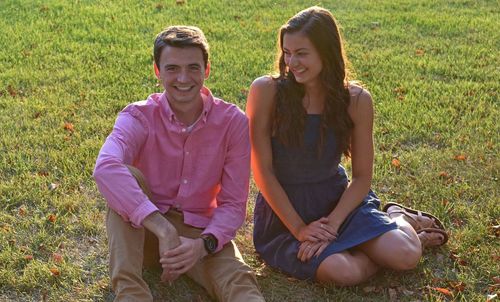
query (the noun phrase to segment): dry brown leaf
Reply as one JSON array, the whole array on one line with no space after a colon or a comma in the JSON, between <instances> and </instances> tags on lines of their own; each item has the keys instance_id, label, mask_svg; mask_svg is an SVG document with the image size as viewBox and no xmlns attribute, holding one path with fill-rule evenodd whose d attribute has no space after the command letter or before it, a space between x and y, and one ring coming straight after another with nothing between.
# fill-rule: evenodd
<instances>
[{"instance_id":1,"label":"dry brown leaf","mask_svg":"<svg viewBox=\"0 0 500 302\"><path fill-rule=\"evenodd\" d=\"M425 51L422 49L417 49L415 53L417 56L421 56L424 55Z\"/></svg>"},{"instance_id":2,"label":"dry brown leaf","mask_svg":"<svg viewBox=\"0 0 500 302\"><path fill-rule=\"evenodd\" d=\"M467 158L467 156L463 154L459 154L461 155L456 155L454 158L455 160L460 161L465 161Z\"/></svg>"},{"instance_id":3,"label":"dry brown leaf","mask_svg":"<svg viewBox=\"0 0 500 302\"><path fill-rule=\"evenodd\" d=\"M50 214L47 218L48 221L52 223L55 223L56 219L56 215L52 214Z\"/></svg>"},{"instance_id":4,"label":"dry brown leaf","mask_svg":"<svg viewBox=\"0 0 500 302\"><path fill-rule=\"evenodd\" d=\"M50 173L46 170L42 170L37 173L39 176L48 176L49 174Z\"/></svg>"},{"instance_id":5,"label":"dry brown leaf","mask_svg":"<svg viewBox=\"0 0 500 302\"><path fill-rule=\"evenodd\" d=\"M495 284L500 284L500 276L494 276L496 277L492 277L492 281L493 280Z\"/></svg>"},{"instance_id":6,"label":"dry brown leaf","mask_svg":"<svg viewBox=\"0 0 500 302\"><path fill-rule=\"evenodd\" d=\"M17 91L10 85L8 85L7 88L8 93L13 97L16 97L17 95Z\"/></svg>"},{"instance_id":7,"label":"dry brown leaf","mask_svg":"<svg viewBox=\"0 0 500 302\"><path fill-rule=\"evenodd\" d=\"M430 288L443 294L444 294L444 295L449 297L453 297L453 293L448 289L446 288L436 287L432 287Z\"/></svg>"},{"instance_id":8,"label":"dry brown leaf","mask_svg":"<svg viewBox=\"0 0 500 302\"><path fill-rule=\"evenodd\" d=\"M454 261L460 265L465 266L469 265L468 264L468 262L462 258L461 257L461 256L457 254L453 251L451 251L450 254L450 259L454 260Z\"/></svg>"},{"instance_id":9,"label":"dry brown leaf","mask_svg":"<svg viewBox=\"0 0 500 302\"><path fill-rule=\"evenodd\" d=\"M395 168L400 168L401 164L401 163L397 158L393 158L391 162L392 166L397 167Z\"/></svg>"},{"instance_id":10,"label":"dry brown leaf","mask_svg":"<svg viewBox=\"0 0 500 302\"><path fill-rule=\"evenodd\" d=\"M466 284L464 282L460 281L450 281L449 284L453 289L454 290L458 292L461 292L465 290Z\"/></svg>"},{"instance_id":11,"label":"dry brown leaf","mask_svg":"<svg viewBox=\"0 0 500 302\"><path fill-rule=\"evenodd\" d=\"M178 5L182 5L186 3L186 0L176 0L176 4Z\"/></svg>"},{"instance_id":12,"label":"dry brown leaf","mask_svg":"<svg viewBox=\"0 0 500 302\"><path fill-rule=\"evenodd\" d=\"M53 267L49 269L51 270L50 271L53 276L59 276L60 274L60 272L58 268L54 267Z\"/></svg>"},{"instance_id":13,"label":"dry brown leaf","mask_svg":"<svg viewBox=\"0 0 500 302\"><path fill-rule=\"evenodd\" d=\"M29 261L33 260L34 256L33 258L33 255L26 255L25 254L24 259Z\"/></svg>"},{"instance_id":14,"label":"dry brown leaf","mask_svg":"<svg viewBox=\"0 0 500 302\"><path fill-rule=\"evenodd\" d=\"M73 132L74 130L74 125L72 123L66 122L65 121L64 128L64 129L70 132Z\"/></svg>"},{"instance_id":15,"label":"dry brown leaf","mask_svg":"<svg viewBox=\"0 0 500 302\"><path fill-rule=\"evenodd\" d=\"M21 216L25 216L27 212L26 213L26 208L23 206L21 206L18 210L18 214Z\"/></svg>"},{"instance_id":16,"label":"dry brown leaf","mask_svg":"<svg viewBox=\"0 0 500 302\"><path fill-rule=\"evenodd\" d=\"M52 259L55 260L53 261L59 263L63 261L63 258L61 254L57 253L53 253L52 255Z\"/></svg>"},{"instance_id":17,"label":"dry brown leaf","mask_svg":"<svg viewBox=\"0 0 500 302\"><path fill-rule=\"evenodd\" d=\"M444 178L449 178L449 174L447 172L443 171L439 172L439 177Z\"/></svg>"}]
</instances>

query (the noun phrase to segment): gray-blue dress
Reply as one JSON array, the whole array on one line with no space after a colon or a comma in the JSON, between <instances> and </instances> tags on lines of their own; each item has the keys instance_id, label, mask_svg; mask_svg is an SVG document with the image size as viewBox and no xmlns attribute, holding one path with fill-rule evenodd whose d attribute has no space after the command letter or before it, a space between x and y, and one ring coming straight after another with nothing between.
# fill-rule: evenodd
<instances>
[{"instance_id":1,"label":"gray-blue dress","mask_svg":"<svg viewBox=\"0 0 500 302\"><path fill-rule=\"evenodd\" d=\"M348 178L344 169L340 164L341 155L337 152L334 131L328 131L325 138L324 148L318 157L317 143L319 143L321 115L308 115L305 126L303 147L285 147L276 139L272 138L273 165L278 180L284 189L296 211L307 224L329 214L337 204L348 183ZM300 242L296 240L269 206L263 196L259 193L256 200L254 215L254 243L256 250L262 259L269 265L299 279L315 279L316 270L321 262L328 256L351 248L376 237L384 233L397 228L396 224L390 221L386 214L379 211L380 201L371 190L361 204L347 218L340 228L338 238L334 241L318 256L307 262L302 262L296 258Z\"/></svg>"}]
</instances>

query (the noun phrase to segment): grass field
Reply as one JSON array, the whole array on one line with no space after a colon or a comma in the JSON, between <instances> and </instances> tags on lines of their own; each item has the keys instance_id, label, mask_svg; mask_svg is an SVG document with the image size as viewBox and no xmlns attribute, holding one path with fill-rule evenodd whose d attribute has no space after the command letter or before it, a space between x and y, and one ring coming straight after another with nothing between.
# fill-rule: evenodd
<instances>
[{"instance_id":1,"label":"grass field","mask_svg":"<svg viewBox=\"0 0 500 302\"><path fill-rule=\"evenodd\" d=\"M473 301L500 300L500 255L499 156L500 26L498 1L361 0L357 1L229 1L190 0L184 1L62 1L1 0L0 8L0 301L110 301L112 297L107 274L107 249L104 225L105 204L90 176L99 148L110 131L117 113L128 103L143 99L159 89L152 68L152 45L155 34L168 25L177 24L197 25L204 30L211 44L212 74L207 84L215 94L244 108L247 90L253 79L273 70L277 28L296 12L311 5L319 4L331 10L340 22L347 45L347 51L357 78L372 92L376 107L376 154L373 187L384 202L394 201L435 213L449 228L452 237L446 246L426 253L417 269L403 273L384 271L368 283L352 288L325 287L291 279L267 267L257 258L252 245L252 203L257 189L252 185L247 222L236 239L247 261L256 270L261 288L268 301ZM158 301L209 301L202 289L184 277L171 286L158 284L158 272L148 272L146 276Z\"/></svg>"}]
</instances>

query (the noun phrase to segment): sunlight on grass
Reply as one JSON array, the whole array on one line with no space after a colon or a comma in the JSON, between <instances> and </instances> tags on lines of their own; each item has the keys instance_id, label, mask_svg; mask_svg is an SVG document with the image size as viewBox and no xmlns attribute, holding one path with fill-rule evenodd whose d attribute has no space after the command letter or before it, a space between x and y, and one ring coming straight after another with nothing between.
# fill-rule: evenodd
<instances>
[{"instance_id":1,"label":"sunlight on grass","mask_svg":"<svg viewBox=\"0 0 500 302\"><path fill-rule=\"evenodd\" d=\"M212 73L206 84L215 94L244 108L247 90L252 80L273 70L277 29L297 11L319 2L301 1L224 1L189 0L177 6L176 1L131 1L102 3L98 1L24 1L0 0L0 125L0 275L0 301L112 301L112 296L107 273L107 247L104 223L106 207L91 178L96 156L119 111L128 103L146 98L151 92L160 91L152 70L152 44L156 33L168 25L179 24L197 25L204 30L211 45ZM354 288L324 287L292 279L264 265L257 257L252 244L252 208L257 189L252 182L247 221L236 239L246 260L257 273L259 283L267 301L387 301L395 294L400 301L485 301L488 294L500 293L499 230L500 213L498 187L499 159L499 92L500 88L498 3L494 1L320 1L321 5L332 10L342 26L349 56L358 79L372 92L376 108L375 134L376 151L373 187L384 202L398 202L439 215L450 231L452 237L445 247L426 253L417 269L408 273L382 272L370 282ZM185 277L171 286L158 283L158 272L147 272L146 277L156 298L168 297L169 301L209 301L202 289ZM450 290L450 296L436 288ZM396 158L399 165L390 164Z\"/></svg>"}]
</instances>

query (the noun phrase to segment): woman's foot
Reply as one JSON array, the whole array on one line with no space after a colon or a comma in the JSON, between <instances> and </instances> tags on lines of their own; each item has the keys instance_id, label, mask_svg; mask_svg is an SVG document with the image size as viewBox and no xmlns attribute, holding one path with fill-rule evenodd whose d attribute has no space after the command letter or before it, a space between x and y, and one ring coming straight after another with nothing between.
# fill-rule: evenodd
<instances>
[{"instance_id":1,"label":"woman's foot","mask_svg":"<svg viewBox=\"0 0 500 302\"><path fill-rule=\"evenodd\" d=\"M395 219L401 216L413 227L416 232L420 232L418 231L425 228L434 228L441 229L439 225L435 221L432 217L426 215L422 215L422 212L413 213L413 211L409 211L401 206L396 204L393 204L388 207L384 208L390 218Z\"/></svg>"},{"instance_id":2,"label":"woman's foot","mask_svg":"<svg viewBox=\"0 0 500 302\"><path fill-rule=\"evenodd\" d=\"M437 247L442 245L446 243L448 240L448 236L446 232L440 229L430 228L425 228L427 229L422 229L416 233L420 241L423 248Z\"/></svg>"},{"instance_id":3,"label":"woman's foot","mask_svg":"<svg viewBox=\"0 0 500 302\"><path fill-rule=\"evenodd\" d=\"M409 208L396 203L389 203L384 207L383 211L387 212L388 216L393 219L403 219L410 224L417 234L423 248L436 247L445 244L448 240L448 235L445 230L443 225L439 219L431 214Z\"/></svg>"}]
</instances>

